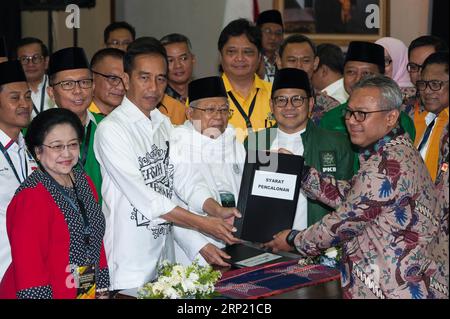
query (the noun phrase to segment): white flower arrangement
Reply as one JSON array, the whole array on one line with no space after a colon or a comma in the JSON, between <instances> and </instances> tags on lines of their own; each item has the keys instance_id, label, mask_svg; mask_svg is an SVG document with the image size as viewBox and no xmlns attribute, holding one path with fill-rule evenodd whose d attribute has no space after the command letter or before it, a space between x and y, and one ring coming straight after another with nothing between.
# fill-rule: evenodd
<instances>
[{"instance_id":1,"label":"white flower arrangement","mask_svg":"<svg viewBox=\"0 0 450 319\"><path fill-rule=\"evenodd\" d=\"M210 299L216 294L214 285L220 278L222 274L218 271L214 271L211 266L200 266L196 259L192 264L186 267L179 264L174 264L164 261L158 271L158 280L148 283L138 289L138 299L181 299L185 298L194 299Z\"/></svg>"}]
</instances>

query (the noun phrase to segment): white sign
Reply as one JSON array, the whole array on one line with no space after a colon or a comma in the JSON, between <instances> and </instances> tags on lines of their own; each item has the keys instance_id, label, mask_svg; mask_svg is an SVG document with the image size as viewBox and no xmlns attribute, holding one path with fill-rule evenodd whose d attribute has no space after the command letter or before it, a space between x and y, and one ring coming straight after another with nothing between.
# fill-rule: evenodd
<instances>
[{"instance_id":1,"label":"white sign","mask_svg":"<svg viewBox=\"0 0 450 319\"><path fill-rule=\"evenodd\" d=\"M295 193L295 188L297 177L297 175L293 175L280 173L276 173L264 171L257 170L255 173L253 185L252 190L252 195L281 199L288 200L293 200Z\"/></svg>"},{"instance_id":2,"label":"white sign","mask_svg":"<svg viewBox=\"0 0 450 319\"><path fill-rule=\"evenodd\" d=\"M235 264L246 267L249 267L256 266L274 260L281 258L282 258L282 256L269 253L264 253L259 255L258 255L241 261Z\"/></svg>"}]
</instances>

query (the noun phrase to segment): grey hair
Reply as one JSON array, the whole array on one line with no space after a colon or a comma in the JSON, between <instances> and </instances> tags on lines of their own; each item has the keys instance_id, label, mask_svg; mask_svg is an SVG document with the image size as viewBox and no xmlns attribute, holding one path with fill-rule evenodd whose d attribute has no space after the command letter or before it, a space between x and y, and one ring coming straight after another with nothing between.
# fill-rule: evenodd
<instances>
[{"instance_id":1,"label":"grey hair","mask_svg":"<svg viewBox=\"0 0 450 319\"><path fill-rule=\"evenodd\" d=\"M362 78L353 88L353 91L364 88L378 88L381 94L380 105L381 108L387 110L393 110L395 109L400 110L403 101L401 89L395 81L388 77L384 75L373 75Z\"/></svg>"}]
</instances>

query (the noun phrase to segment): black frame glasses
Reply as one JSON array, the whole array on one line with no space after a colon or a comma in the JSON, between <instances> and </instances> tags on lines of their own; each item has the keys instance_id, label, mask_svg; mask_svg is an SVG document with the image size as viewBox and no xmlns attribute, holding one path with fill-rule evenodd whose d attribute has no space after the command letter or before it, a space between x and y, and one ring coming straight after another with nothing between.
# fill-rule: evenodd
<instances>
[{"instance_id":1,"label":"black frame glasses","mask_svg":"<svg viewBox=\"0 0 450 319\"><path fill-rule=\"evenodd\" d=\"M189 106L193 109L199 110L203 112L209 116L212 116L218 113L223 116L226 115L229 119L233 114L234 110L228 108L220 108L208 107L202 108L191 106Z\"/></svg>"},{"instance_id":2,"label":"black frame glasses","mask_svg":"<svg viewBox=\"0 0 450 319\"><path fill-rule=\"evenodd\" d=\"M423 67L423 65L421 65L411 62L410 61L407 65L407 71L411 73L415 73L420 72L420 71Z\"/></svg>"},{"instance_id":3,"label":"black frame glasses","mask_svg":"<svg viewBox=\"0 0 450 319\"><path fill-rule=\"evenodd\" d=\"M32 64L37 64L41 63L44 59L44 56L40 54L36 54L32 56L24 56L18 57L18 59L22 65L28 65L31 60Z\"/></svg>"},{"instance_id":4,"label":"black frame glasses","mask_svg":"<svg viewBox=\"0 0 450 319\"><path fill-rule=\"evenodd\" d=\"M353 116L356 121L359 122L363 122L367 119L367 114L392 111L390 110L384 109L380 110L372 111L365 112L367 111L354 111L348 108L346 108L343 113L345 120L351 120L349 119Z\"/></svg>"},{"instance_id":5,"label":"black frame glasses","mask_svg":"<svg viewBox=\"0 0 450 319\"><path fill-rule=\"evenodd\" d=\"M416 81L416 88L420 91L425 91L428 86L432 91L437 91L441 90L441 89L444 84L445 83L449 82L449 80L445 81L437 80L433 80L427 81L423 80L420 80Z\"/></svg>"},{"instance_id":6,"label":"black frame glasses","mask_svg":"<svg viewBox=\"0 0 450 319\"><path fill-rule=\"evenodd\" d=\"M285 108L290 100L291 105L296 108L299 108L305 105L305 104L309 98L308 96L296 95L294 95L290 97L286 96L281 96L273 97L272 99L274 106L278 107L279 108Z\"/></svg>"},{"instance_id":7,"label":"black frame glasses","mask_svg":"<svg viewBox=\"0 0 450 319\"><path fill-rule=\"evenodd\" d=\"M391 64L393 60L391 58L385 57L384 60L385 67L387 67Z\"/></svg>"},{"instance_id":8,"label":"black frame glasses","mask_svg":"<svg viewBox=\"0 0 450 319\"><path fill-rule=\"evenodd\" d=\"M119 85L119 83L123 83L121 84L124 85L122 78L118 76L112 75L107 75L96 71L91 69L91 72L95 74L99 75L105 78L106 78L106 80L111 86L115 87Z\"/></svg>"},{"instance_id":9,"label":"black frame glasses","mask_svg":"<svg viewBox=\"0 0 450 319\"><path fill-rule=\"evenodd\" d=\"M87 89L92 88L93 84L93 80L91 77L91 79L71 80L60 81L60 82L52 84L52 86L55 86L60 85L63 90L69 91L75 89L75 88L78 83L78 86L82 89Z\"/></svg>"}]
</instances>

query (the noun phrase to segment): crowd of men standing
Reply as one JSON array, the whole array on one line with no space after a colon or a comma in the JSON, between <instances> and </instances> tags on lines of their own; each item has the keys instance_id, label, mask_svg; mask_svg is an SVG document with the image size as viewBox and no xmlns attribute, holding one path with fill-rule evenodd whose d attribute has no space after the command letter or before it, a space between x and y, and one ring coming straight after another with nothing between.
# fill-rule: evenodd
<instances>
[{"instance_id":1,"label":"crowd of men standing","mask_svg":"<svg viewBox=\"0 0 450 319\"><path fill-rule=\"evenodd\" d=\"M15 49L14 59L0 64L0 298L74 298L87 295L103 298L123 289L138 287L155 278L158 267L164 259L188 264L197 258L202 262L226 267L229 256L220 248L239 242L232 222L242 214L230 203L237 202L246 153L264 149L303 157L302 186L293 227L276 234L265 246L275 251L294 251L304 257L320 255L336 246L343 250L341 282L345 298L448 298L448 169L449 157L448 126L449 98L448 47L441 39L428 35L417 38L407 48L399 39L383 38L376 42L351 41L346 54L335 44L317 44L299 33L284 38L283 20L277 10L262 11L255 25L246 19L233 20L221 32L217 40L222 75L193 79L194 64L198 63L189 39L181 34L168 34L159 40L152 37L137 37L134 28L126 22L114 22L105 28L104 45L89 62L82 47L68 47L50 54L40 39L24 37ZM79 288L84 279L89 283L87 291Z\"/></svg>"}]
</instances>

